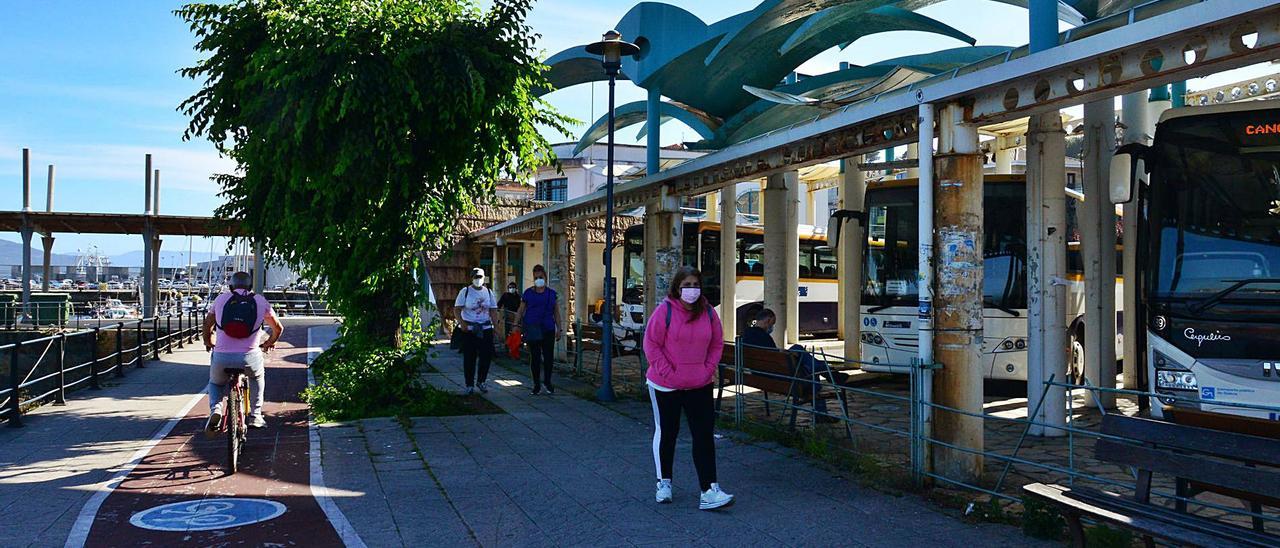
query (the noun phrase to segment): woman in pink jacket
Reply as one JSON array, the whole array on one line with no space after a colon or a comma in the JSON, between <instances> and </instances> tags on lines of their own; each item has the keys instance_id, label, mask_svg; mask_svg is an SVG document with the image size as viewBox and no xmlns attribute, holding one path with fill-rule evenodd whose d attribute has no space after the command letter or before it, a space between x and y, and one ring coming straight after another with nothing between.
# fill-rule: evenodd
<instances>
[{"instance_id":1,"label":"woman in pink jacket","mask_svg":"<svg viewBox=\"0 0 1280 548\"><path fill-rule=\"evenodd\" d=\"M645 330L644 351L650 365L647 379L655 420L655 432L652 445L658 480L656 498L658 504L672 501L671 484L673 462L681 412L686 416L692 439L692 451L701 491L699 509L712 510L732 504L733 496L722 491L716 477L714 434L715 417L713 383L723 348L721 322L706 298L701 295L702 274L697 270L686 266L676 272L668 295L650 316Z\"/></svg>"}]
</instances>

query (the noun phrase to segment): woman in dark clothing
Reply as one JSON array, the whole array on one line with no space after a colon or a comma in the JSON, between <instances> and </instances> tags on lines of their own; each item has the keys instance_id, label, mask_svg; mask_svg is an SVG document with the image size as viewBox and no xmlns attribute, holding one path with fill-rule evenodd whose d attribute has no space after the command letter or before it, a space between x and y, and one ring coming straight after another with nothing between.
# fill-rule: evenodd
<instances>
[{"instance_id":1,"label":"woman in dark clothing","mask_svg":"<svg viewBox=\"0 0 1280 548\"><path fill-rule=\"evenodd\" d=\"M563 336L563 328L558 308L557 293L546 285L546 271L542 265L537 265L533 268L534 286L525 290L520 306L516 314L516 328L520 329L531 354L530 368L534 385L531 393L536 395L542 392L544 385L548 395L554 393L551 379L553 364L555 341Z\"/></svg>"}]
</instances>

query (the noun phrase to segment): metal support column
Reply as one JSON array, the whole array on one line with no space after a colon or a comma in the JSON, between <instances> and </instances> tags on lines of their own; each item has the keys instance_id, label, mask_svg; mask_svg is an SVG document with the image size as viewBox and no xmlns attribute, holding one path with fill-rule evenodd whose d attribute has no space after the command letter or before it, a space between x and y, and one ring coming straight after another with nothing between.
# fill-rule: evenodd
<instances>
[{"instance_id":1,"label":"metal support column","mask_svg":"<svg viewBox=\"0 0 1280 548\"><path fill-rule=\"evenodd\" d=\"M796 221L798 206L798 172L792 171L769 176L764 191L764 244L766 260L764 266L764 306L774 311L777 317L777 325L782 329L775 329L772 335L777 345L782 348L798 339L798 234Z\"/></svg>"},{"instance_id":2,"label":"metal support column","mask_svg":"<svg viewBox=\"0 0 1280 548\"><path fill-rule=\"evenodd\" d=\"M553 222L548 217L544 217L544 264L547 271L548 280L548 286L557 293L557 307L562 321L568 321L568 296L569 256L568 241L565 226L562 222ZM555 358L562 362L567 361L567 340L564 336L556 339L555 348Z\"/></svg>"},{"instance_id":3,"label":"metal support column","mask_svg":"<svg viewBox=\"0 0 1280 548\"><path fill-rule=\"evenodd\" d=\"M253 242L253 251L254 255L253 270L253 286L258 293L266 290L266 274L267 266L263 251L263 245L261 239L255 238Z\"/></svg>"},{"instance_id":4,"label":"metal support column","mask_svg":"<svg viewBox=\"0 0 1280 548\"><path fill-rule=\"evenodd\" d=\"M1137 232L1136 217L1136 200L1123 205L1122 232L1124 236L1122 257L1123 289L1123 324L1122 335L1123 341L1124 389L1140 390L1141 372L1147 365L1139 362L1139 357L1136 310L1137 306L1136 277L1137 271L1136 258L1137 248L1135 237ZM1147 133L1154 130L1154 124L1149 124L1148 95L1145 91L1123 95L1121 120L1124 127L1120 144L1135 143L1148 143ZM1129 163L1116 158L1112 163L1111 178L1121 177L1128 185ZM1139 398L1140 405L1146 405L1148 398Z\"/></svg>"},{"instance_id":5,"label":"metal support column","mask_svg":"<svg viewBox=\"0 0 1280 548\"><path fill-rule=\"evenodd\" d=\"M1110 163L1114 152L1115 132L1113 99L1086 103L1084 107L1085 138L1083 172L1085 202L1078 204L1085 297L1083 327L1077 333L1084 334L1072 345L1072 367L1083 366L1084 377L1094 386L1115 388L1116 358L1115 346L1116 338L1115 305L1116 273L1115 246L1116 238L1114 206L1109 199ZM1086 391L1086 407L1100 403L1104 408L1111 409L1115 406L1115 394ZM1076 352L1083 352L1082 362Z\"/></svg>"},{"instance_id":6,"label":"metal support column","mask_svg":"<svg viewBox=\"0 0 1280 548\"><path fill-rule=\"evenodd\" d=\"M1060 116L1056 111L1030 117L1027 139L1027 206L1028 288L1027 391L1029 408L1040 410L1034 421L1053 426L1066 426L1065 388L1055 387L1045 390L1043 382L1051 378L1064 379L1069 348L1065 319L1068 286L1065 277L1066 246L1065 137ZM1032 425L1029 431L1032 436L1061 436L1067 434L1064 430ZM1044 403L1039 402L1043 393Z\"/></svg>"},{"instance_id":7,"label":"metal support column","mask_svg":"<svg viewBox=\"0 0 1280 548\"><path fill-rule=\"evenodd\" d=\"M737 275L737 221L736 184L729 184L722 188L718 194L719 203L720 237L720 314L725 341L733 341L737 333L736 279ZM747 318L748 326L752 318Z\"/></svg>"},{"instance_id":8,"label":"metal support column","mask_svg":"<svg viewBox=\"0 0 1280 548\"><path fill-rule=\"evenodd\" d=\"M647 174L652 175L658 173L661 169L660 161L661 145L661 92L655 85L647 90L646 113L647 117L646 122L647 138L646 143L646 160Z\"/></svg>"},{"instance_id":9,"label":"metal support column","mask_svg":"<svg viewBox=\"0 0 1280 548\"><path fill-rule=\"evenodd\" d=\"M934 356L943 366L933 375L933 400L936 404L975 414L982 413L984 371L981 364L983 331L983 157L979 151L976 125L965 123L962 105L950 104L939 115L939 153L935 156L937 173L934 194L935 248L938 254L934 264L937 289L934 296L936 323L934 331ZM933 468L936 473L957 481L975 482L982 477L983 458L980 454L984 446L983 421L980 417L935 410L933 414L933 438L962 450L940 445L932 448Z\"/></svg>"},{"instance_id":10,"label":"metal support column","mask_svg":"<svg viewBox=\"0 0 1280 548\"><path fill-rule=\"evenodd\" d=\"M682 265L683 215L679 206L678 197L667 195L664 189L661 198L649 201L646 207L645 230L645 281L646 317L665 299L673 283L672 276Z\"/></svg>"},{"instance_id":11,"label":"metal support column","mask_svg":"<svg viewBox=\"0 0 1280 548\"><path fill-rule=\"evenodd\" d=\"M863 243L866 239L861 221L850 220L841 225L837 253L838 293L838 329L844 342L844 356L848 361L860 359L862 260ZM866 186L865 174L858 166L861 156L842 158L841 182L838 188L840 209L863 212ZM829 234L833 227L828 227Z\"/></svg>"},{"instance_id":12,"label":"metal support column","mask_svg":"<svg viewBox=\"0 0 1280 548\"><path fill-rule=\"evenodd\" d=\"M574 306L574 318L567 323L572 324L579 321L581 325L590 325L590 307L592 300L589 294L589 281L591 277L589 255L589 229L586 221L579 221L576 226L574 237L574 262L572 272L574 284L573 302Z\"/></svg>"}]
</instances>

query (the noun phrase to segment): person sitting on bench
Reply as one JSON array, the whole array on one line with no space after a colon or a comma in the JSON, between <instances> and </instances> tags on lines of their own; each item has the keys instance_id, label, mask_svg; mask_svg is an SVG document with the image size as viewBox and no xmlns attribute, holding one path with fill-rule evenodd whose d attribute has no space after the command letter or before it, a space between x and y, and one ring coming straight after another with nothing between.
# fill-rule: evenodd
<instances>
[{"instance_id":1,"label":"person sitting on bench","mask_svg":"<svg viewBox=\"0 0 1280 548\"><path fill-rule=\"evenodd\" d=\"M777 349L777 345L771 335L777 319L775 312L767 308L763 308L755 316L753 325L744 330L742 337L742 343L749 346ZM818 375L823 375L834 382L834 378L826 362L817 359L801 345L795 344L787 350L796 353L799 357L799 370L796 375L801 378L814 378ZM827 414L826 399L816 399L814 403L817 415L816 421L822 423L832 423L837 422L837 418ZM818 388L815 383L814 390Z\"/></svg>"}]
</instances>

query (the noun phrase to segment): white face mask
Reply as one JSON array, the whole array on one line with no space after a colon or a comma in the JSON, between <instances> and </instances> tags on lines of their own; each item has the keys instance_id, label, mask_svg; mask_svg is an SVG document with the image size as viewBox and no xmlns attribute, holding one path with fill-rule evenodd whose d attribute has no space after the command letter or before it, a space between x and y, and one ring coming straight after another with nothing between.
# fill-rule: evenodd
<instances>
[{"instance_id":1,"label":"white face mask","mask_svg":"<svg viewBox=\"0 0 1280 548\"><path fill-rule=\"evenodd\" d=\"M484 283L484 278L475 278L472 283L476 288L480 288L483 287Z\"/></svg>"},{"instance_id":2,"label":"white face mask","mask_svg":"<svg viewBox=\"0 0 1280 548\"><path fill-rule=\"evenodd\" d=\"M517 292L517 289L514 287L509 287L507 291L513 294Z\"/></svg>"},{"instance_id":3,"label":"white face mask","mask_svg":"<svg viewBox=\"0 0 1280 548\"><path fill-rule=\"evenodd\" d=\"M546 285L546 280L543 278L536 278L534 281L534 286L540 288L545 287Z\"/></svg>"},{"instance_id":4,"label":"white face mask","mask_svg":"<svg viewBox=\"0 0 1280 548\"><path fill-rule=\"evenodd\" d=\"M689 304L692 304L698 301L701 295L701 291L700 288L694 287L684 287L680 289L681 295L681 300Z\"/></svg>"}]
</instances>

